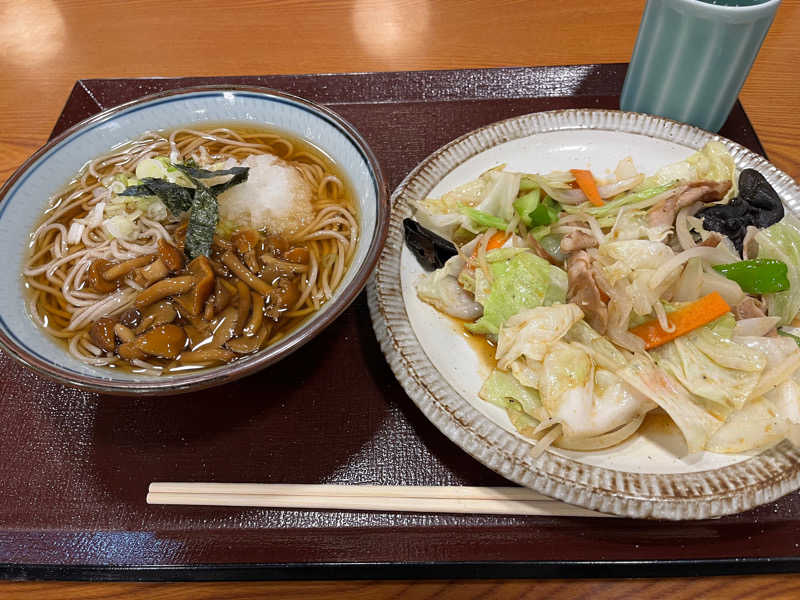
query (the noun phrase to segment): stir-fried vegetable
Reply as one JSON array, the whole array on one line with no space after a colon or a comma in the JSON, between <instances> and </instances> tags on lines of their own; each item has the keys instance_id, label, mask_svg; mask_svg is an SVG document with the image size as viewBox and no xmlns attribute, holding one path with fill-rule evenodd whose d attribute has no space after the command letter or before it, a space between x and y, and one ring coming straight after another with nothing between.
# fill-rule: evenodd
<instances>
[{"instance_id":1,"label":"stir-fried vegetable","mask_svg":"<svg viewBox=\"0 0 800 600\"><path fill-rule=\"evenodd\" d=\"M782 261L771 259L752 259L735 263L714 265L713 269L738 284L744 292L752 294L762 294L778 292L789 289L790 283L787 276L788 270L787 265Z\"/></svg>"},{"instance_id":2,"label":"stir-fried vegetable","mask_svg":"<svg viewBox=\"0 0 800 600\"><path fill-rule=\"evenodd\" d=\"M545 197L543 201L529 214L530 223L532 227L545 226L550 225L558 221L559 215L561 211L560 205L555 201L549 197Z\"/></svg>"},{"instance_id":3,"label":"stir-fried vegetable","mask_svg":"<svg viewBox=\"0 0 800 600\"><path fill-rule=\"evenodd\" d=\"M492 277L488 292L483 303L484 312L482 317L473 324L468 324L467 328L474 333L496 335L505 320L524 309L565 301L567 283L564 271L528 251L505 252L505 248L487 252L486 257ZM482 270L476 270L476 277L481 277Z\"/></svg>"},{"instance_id":4,"label":"stir-fried vegetable","mask_svg":"<svg viewBox=\"0 0 800 600\"><path fill-rule=\"evenodd\" d=\"M541 191L539 188L533 188L519 197L514 201L513 205L523 223L524 223L526 227L531 227L531 218L532 214L538 207L540 203Z\"/></svg>"},{"instance_id":5,"label":"stir-fried vegetable","mask_svg":"<svg viewBox=\"0 0 800 600\"><path fill-rule=\"evenodd\" d=\"M702 218L704 227L708 230L717 231L727 236L741 252L748 227L766 228L780 221L784 216L783 204L776 192L761 174L752 169L746 169L741 172L739 179L739 195L726 204L716 204L703 209L697 213L697 217Z\"/></svg>"},{"instance_id":6,"label":"stir-fried vegetable","mask_svg":"<svg viewBox=\"0 0 800 600\"><path fill-rule=\"evenodd\" d=\"M800 312L800 221L789 215L776 223L784 208L762 175L745 170L739 179L733 160L724 145L714 141L684 160L668 165L649 177L637 171L631 158L622 159L609 180L598 182L588 169L546 173L509 173L500 166L438 198L419 204L421 219L448 226L459 253L438 270L419 279L417 295L440 311L466 319L465 329L496 342L496 366L480 391L481 398L503 408L520 434L536 440L534 456L552 443L566 449L591 450L618 444L637 431L648 411L661 406L683 434L688 451L737 452L773 442L800 422L800 339L794 330L776 329L794 322ZM725 222L726 215L740 212L745 197L747 222ZM723 225L707 227L719 216Z\"/></svg>"},{"instance_id":7,"label":"stir-fried vegetable","mask_svg":"<svg viewBox=\"0 0 800 600\"><path fill-rule=\"evenodd\" d=\"M405 239L406 243L419 262L427 270L443 267L447 261L458 253L454 244L420 225L409 217L403 220Z\"/></svg>"},{"instance_id":8,"label":"stir-fried vegetable","mask_svg":"<svg viewBox=\"0 0 800 600\"><path fill-rule=\"evenodd\" d=\"M510 236L511 235L504 232L497 232L491 236L487 243L486 248L486 252L493 250L501 248L503 246Z\"/></svg>"},{"instance_id":9,"label":"stir-fried vegetable","mask_svg":"<svg viewBox=\"0 0 800 600\"><path fill-rule=\"evenodd\" d=\"M575 178L575 180L579 187L584 193L592 205L599 207L603 206L604 203L598 191L597 184L590 170L575 169L571 169L571 172Z\"/></svg>"},{"instance_id":10,"label":"stir-fried vegetable","mask_svg":"<svg viewBox=\"0 0 800 600\"><path fill-rule=\"evenodd\" d=\"M631 329L630 332L644 340L646 349L658 347L714 320L729 312L731 308L717 292L713 292L696 301L688 304L668 315L668 321L673 328L669 331L664 330L657 319L649 321Z\"/></svg>"},{"instance_id":11,"label":"stir-fried vegetable","mask_svg":"<svg viewBox=\"0 0 800 600\"><path fill-rule=\"evenodd\" d=\"M780 324L785 325L791 322L800 310L800 221L792 216L787 216L779 222L765 229L760 230L755 236L758 247L758 258L765 258L778 260L784 262L788 267L787 277L790 283L789 289L765 295L769 315L780 317Z\"/></svg>"},{"instance_id":12,"label":"stir-fried vegetable","mask_svg":"<svg viewBox=\"0 0 800 600\"><path fill-rule=\"evenodd\" d=\"M778 329L777 332L779 335L790 338L797 343L798 347L800 347L800 337L782 330Z\"/></svg>"},{"instance_id":13,"label":"stir-fried vegetable","mask_svg":"<svg viewBox=\"0 0 800 600\"><path fill-rule=\"evenodd\" d=\"M505 230L508 227L509 223L500 218L483 211L469 207L462 207L460 210L464 215L468 216L475 225L481 230L485 230L490 228L501 229Z\"/></svg>"}]
</instances>

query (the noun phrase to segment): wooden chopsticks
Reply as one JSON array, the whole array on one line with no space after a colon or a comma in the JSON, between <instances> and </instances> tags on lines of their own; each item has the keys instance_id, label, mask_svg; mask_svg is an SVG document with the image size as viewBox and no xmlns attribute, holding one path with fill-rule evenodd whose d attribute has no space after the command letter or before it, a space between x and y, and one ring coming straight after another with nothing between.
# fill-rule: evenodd
<instances>
[{"instance_id":1,"label":"wooden chopsticks","mask_svg":"<svg viewBox=\"0 0 800 600\"><path fill-rule=\"evenodd\" d=\"M605 517L609 515L566 504L525 488L513 487L428 486L389 486L367 485L214 483L155 482L150 484L147 499L148 504L267 507L297 509L335 509L365 511L442 513L458 513Z\"/></svg>"}]
</instances>

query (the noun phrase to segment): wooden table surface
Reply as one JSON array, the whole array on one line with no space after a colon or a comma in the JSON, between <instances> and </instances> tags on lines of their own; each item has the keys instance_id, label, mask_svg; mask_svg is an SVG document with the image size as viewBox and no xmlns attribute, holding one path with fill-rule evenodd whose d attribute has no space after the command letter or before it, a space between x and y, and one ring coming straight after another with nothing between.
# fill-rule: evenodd
<instances>
[{"instance_id":1,"label":"wooden table surface","mask_svg":"<svg viewBox=\"0 0 800 600\"><path fill-rule=\"evenodd\" d=\"M644 2L631 0L502 1L476 0L276 0L260 2L251 0L172 2L141 0L0 0L0 181L4 179L46 139L76 79L98 77L243 75L433 69L622 62L629 60ZM66 583L0 583L0 597L95 598L117 597L217 599L271 596L283 598L560 598L668 597L682 598L800 598L800 577L792 575L653 580L398 582L291 582L200 584ZM796 179L800 177L800 96L800 0L784 0L740 97L772 162Z\"/></svg>"}]
</instances>

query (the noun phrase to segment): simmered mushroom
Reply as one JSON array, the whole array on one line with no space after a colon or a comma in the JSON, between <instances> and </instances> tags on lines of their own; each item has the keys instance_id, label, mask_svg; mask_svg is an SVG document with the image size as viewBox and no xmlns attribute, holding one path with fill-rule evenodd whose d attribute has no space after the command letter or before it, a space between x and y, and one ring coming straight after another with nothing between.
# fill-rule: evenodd
<instances>
[{"instance_id":1,"label":"simmered mushroom","mask_svg":"<svg viewBox=\"0 0 800 600\"><path fill-rule=\"evenodd\" d=\"M240 335L247 319L250 313L251 303L250 289L240 279L237 282L238 301L237 308L237 330L236 335Z\"/></svg>"},{"instance_id":2,"label":"simmered mushroom","mask_svg":"<svg viewBox=\"0 0 800 600\"><path fill-rule=\"evenodd\" d=\"M288 308L294 305L299 298L300 294L297 283L293 280L282 276L276 283L274 290L271 296L271 303L280 308Z\"/></svg>"},{"instance_id":3,"label":"simmered mushroom","mask_svg":"<svg viewBox=\"0 0 800 600\"><path fill-rule=\"evenodd\" d=\"M141 292L134 302L134 307L140 309L169 296L175 296L183 294L189 291L196 284L196 278L193 276L180 276L159 281L152 285L148 288Z\"/></svg>"},{"instance_id":4,"label":"simmered mushroom","mask_svg":"<svg viewBox=\"0 0 800 600\"><path fill-rule=\"evenodd\" d=\"M230 241L223 238L215 234L213 238L212 246L218 250L223 251L232 249L233 245Z\"/></svg>"},{"instance_id":5,"label":"simmered mushroom","mask_svg":"<svg viewBox=\"0 0 800 600\"><path fill-rule=\"evenodd\" d=\"M202 316L205 320L210 320L217 314L226 308L230 302L232 293L228 290L225 280L217 278L214 285L214 290L211 296L207 299Z\"/></svg>"},{"instance_id":6,"label":"simmered mushroom","mask_svg":"<svg viewBox=\"0 0 800 600\"><path fill-rule=\"evenodd\" d=\"M215 328L212 342L212 346L221 346L226 342L237 335L237 332L241 330L239 326L238 315L238 310L232 306L224 310L221 314L218 320Z\"/></svg>"},{"instance_id":7,"label":"simmered mushroom","mask_svg":"<svg viewBox=\"0 0 800 600\"><path fill-rule=\"evenodd\" d=\"M137 269L135 278L136 282L145 287L147 287L164 278L169 274L169 269L162 260L159 258L150 264L139 269Z\"/></svg>"},{"instance_id":8,"label":"simmered mushroom","mask_svg":"<svg viewBox=\"0 0 800 600\"><path fill-rule=\"evenodd\" d=\"M115 265L108 267L102 274L103 279L109 282L114 281L123 277L135 269L142 267L151 263L156 257L156 255L145 255L129 259Z\"/></svg>"},{"instance_id":9,"label":"simmered mushroom","mask_svg":"<svg viewBox=\"0 0 800 600\"><path fill-rule=\"evenodd\" d=\"M181 356L181 362L186 363L228 362L235 357L234 353L224 348L216 347L205 347L197 350L184 352Z\"/></svg>"},{"instance_id":10,"label":"simmered mushroom","mask_svg":"<svg viewBox=\"0 0 800 600\"><path fill-rule=\"evenodd\" d=\"M242 336L229 340L226 344L227 347L238 354L248 354L256 351L260 349L268 334L268 327L262 326L255 335Z\"/></svg>"},{"instance_id":11,"label":"simmered mushroom","mask_svg":"<svg viewBox=\"0 0 800 600\"><path fill-rule=\"evenodd\" d=\"M254 292L251 292L251 308L252 308L250 317L243 329L248 335L252 335L261 328L263 321L264 297Z\"/></svg>"},{"instance_id":12,"label":"simmered mushroom","mask_svg":"<svg viewBox=\"0 0 800 600\"><path fill-rule=\"evenodd\" d=\"M161 260L166 267L172 272L177 271L183 267L184 263L183 254L178 249L167 242L163 239L159 239L158 244L158 253Z\"/></svg>"},{"instance_id":13,"label":"simmered mushroom","mask_svg":"<svg viewBox=\"0 0 800 600\"><path fill-rule=\"evenodd\" d=\"M187 336L190 348L194 348L198 346L210 336L207 328L199 328L192 324L184 325L184 330Z\"/></svg>"},{"instance_id":14,"label":"simmered mushroom","mask_svg":"<svg viewBox=\"0 0 800 600\"><path fill-rule=\"evenodd\" d=\"M135 339L135 333L131 329L120 323L114 324L114 334L124 343L133 342Z\"/></svg>"},{"instance_id":15,"label":"simmered mushroom","mask_svg":"<svg viewBox=\"0 0 800 600\"><path fill-rule=\"evenodd\" d=\"M116 350L117 354L123 359L128 360L135 360L144 358L146 355L136 347L134 342L128 342L119 345Z\"/></svg>"},{"instance_id":16,"label":"simmered mushroom","mask_svg":"<svg viewBox=\"0 0 800 600\"><path fill-rule=\"evenodd\" d=\"M256 258L256 250L259 240L258 232L248 229L237 231L231 238L233 246L242 258L247 266L251 271L257 272L259 268Z\"/></svg>"},{"instance_id":17,"label":"simmered mushroom","mask_svg":"<svg viewBox=\"0 0 800 600\"><path fill-rule=\"evenodd\" d=\"M198 317L203 311L204 306L209 296L214 289L215 281L215 276L208 259L204 256L199 256L190 262L187 267L192 276L197 283L187 294L177 299L180 305L191 314Z\"/></svg>"},{"instance_id":18,"label":"simmered mushroom","mask_svg":"<svg viewBox=\"0 0 800 600\"><path fill-rule=\"evenodd\" d=\"M289 243L285 238L275 235L269 235L261 242L261 250L264 252L269 252L275 256L278 257L282 256L289 248Z\"/></svg>"},{"instance_id":19,"label":"simmered mushroom","mask_svg":"<svg viewBox=\"0 0 800 600\"><path fill-rule=\"evenodd\" d=\"M288 274L294 274L307 271L308 267L303 263L287 260L277 258L268 253L263 253L259 258L266 268L264 272L271 273L275 273L275 277ZM294 255L299 258L298 254Z\"/></svg>"},{"instance_id":20,"label":"simmered mushroom","mask_svg":"<svg viewBox=\"0 0 800 600\"><path fill-rule=\"evenodd\" d=\"M133 308L124 312L120 317L119 322L127 327L132 329L137 327L141 321L142 317L142 313L137 309Z\"/></svg>"},{"instance_id":21,"label":"simmered mushroom","mask_svg":"<svg viewBox=\"0 0 800 600\"><path fill-rule=\"evenodd\" d=\"M104 279L103 274L111 265L109 261L98 258L92 262L87 272L87 280L90 287L98 293L105 294L112 292L117 289L118 285L117 281L108 281Z\"/></svg>"},{"instance_id":22,"label":"simmered mushroom","mask_svg":"<svg viewBox=\"0 0 800 600\"><path fill-rule=\"evenodd\" d=\"M208 260L205 256L199 256L190 262L188 266L189 272L197 278L195 305L196 310L195 314L199 313L208 297L212 292L214 288L215 275L211 266Z\"/></svg>"},{"instance_id":23,"label":"simmered mushroom","mask_svg":"<svg viewBox=\"0 0 800 600\"><path fill-rule=\"evenodd\" d=\"M231 240L235 248L241 255L255 250L260 240L258 233L250 229L242 229L233 234Z\"/></svg>"},{"instance_id":24,"label":"simmered mushroom","mask_svg":"<svg viewBox=\"0 0 800 600\"><path fill-rule=\"evenodd\" d=\"M89 330L89 336L93 344L104 351L113 352L116 345L116 341L114 331L114 327L115 323L113 319L105 317L96 321Z\"/></svg>"},{"instance_id":25,"label":"simmered mushroom","mask_svg":"<svg viewBox=\"0 0 800 600\"><path fill-rule=\"evenodd\" d=\"M182 327L171 324L167 324L154 327L137 337L133 344L135 348L148 355L164 358L172 359L178 356L184 348L186 340L186 335Z\"/></svg>"},{"instance_id":26,"label":"simmered mushroom","mask_svg":"<svg viewBox=\"0 0 800 600\"><path fill-rule=\"evenodd\" d=\"M271 286L252 273L236 256L233 252L228 251L223 254L221 258L222 262L238 277L244 281L250 287L260 294L266 296L271 292Z\"/></svg>"},{"instance_id":27,"label":"simmered mushroom","mask_svg":"<svg viewBox=\"0 0 800 600\"><path fill-rule=\"evenodd\" d=\"M220 263L215 260L209 259L209 263L217 276L227 278L231 276L230 270L224 265Z\"/></svg>"},{"instance_id":28,"label":"simmered mushroom","mask_svg":"<svg viewBox=\"0 0 800 600\"><path fill-rule=\"evenodd\" d=\"M135 330L137 334L141 333L152 327L171 323L177 318L178 314L174 306L168 300L163 300L153 304L142 311L142 318L140 323Z\"/></svg>"},{"instance_id":29,"label":"simmered mushroom","mask_svg":"<svg viewBox=\"0 0 800 600\"><path fill-rule=\"evenodd\" d=\"M310 260L310 253L308 249L304 247L294 247L287 251L284 256L285 259L290 262L303 265L307 265Z\"/></svg>"}]
</instances>

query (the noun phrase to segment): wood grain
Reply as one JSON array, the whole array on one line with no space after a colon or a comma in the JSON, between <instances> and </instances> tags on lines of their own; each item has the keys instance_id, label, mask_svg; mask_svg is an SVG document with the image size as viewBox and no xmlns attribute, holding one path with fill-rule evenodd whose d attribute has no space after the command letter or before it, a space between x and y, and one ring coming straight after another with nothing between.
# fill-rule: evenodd
<instances>
[{"instance_id":1,"label":"wood grain","mask_svg":"<svg viewBox=\"0 0 800 600\"><path fill-rule=\"evenodd\" d=\"M634 580L513 580L400 582L396 581L191 583L0 583L0 595L6 600L103 600L121 598L132 600L253 600L259 598L338 600L366 600L389 599L416 600L476 600L481 599L504 600L530 599L613 600L620 598L668 598L672 600L719 600L731 598L738 600L793 600L800 597L800 575L775 575L769 576L699 578L663 580L644 579Z\"/></svg>"},{"instance_id":2,"label":"wood grain","mask_svg":"<svg viewBox=\"0 0 800 600\"><path fill-rule=\"evenodd\" d=\"M374 71L617 62L629 60L644 3L621 0L553 2L549 0L351 0L347 1L253 0L180 2L95 0L1 0L0 5L0 181L6 178L26 157L45 141L76 79L92 77L125 77ZM790 575L669 580L545 581L317 582L170 584L0 583L2 598L98 599L102 598L203 599L275 597L284 598L532 598L563 598L670 597L674 600L694 598L795 598L800 596L800 578ZM797 76L797 58L800 54L800 0L785 0L740 97L772 161L795 178L800 178L800 80Z\"/></svg>"},{"instance_id":3,"label":"wood grain","mask_svg":"<svg viewBox=\"0 0 800 600\"><path fill-rule=\"evenodd\" d=\"M573 0L567 4L542 0L485 2L481 0L319 0L312 5L301 0L250 1L194 2L189 10L184 4L134 0L128 2L75 0L1 0L0 13L0 178L4 178L45 140L75 80L80 78L401 70L617 62L629 60L643 4L629 0ZM792 142L800 135L800 83L796 76L796 58L800 53L800 0L785 0L742 93L742 101L774 162L797 179L800 167Z\"/></svg>"}]
</instances>

